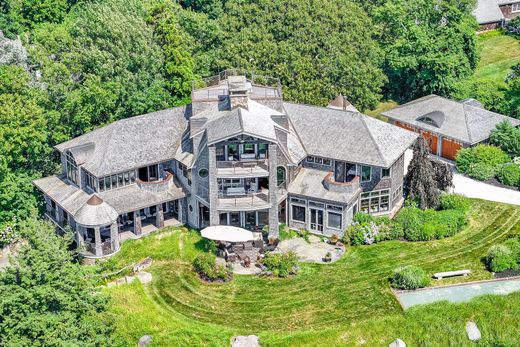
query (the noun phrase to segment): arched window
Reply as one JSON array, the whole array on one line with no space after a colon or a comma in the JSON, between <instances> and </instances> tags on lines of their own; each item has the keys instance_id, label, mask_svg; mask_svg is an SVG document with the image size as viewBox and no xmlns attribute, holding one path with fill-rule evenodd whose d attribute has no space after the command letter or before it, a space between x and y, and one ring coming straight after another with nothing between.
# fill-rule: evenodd
<instances>
[{"instance_id":1,"label":"arched window","mask_svg":"<svg viewBox=\"0 0 520 347\"><path fill-rule=\"evenodd\" d=\"M427 124L437 127L439 127L435 121L429 117L426 116L419 119L419 121L420 121Z\"/></svg>"},{"instance_id":2,"label":"arched window","mask_svg":"<svg viewBox=\"0 0 520 347\"><path fill-rule=\"evenodd\" d=\"M278 166L277 169L277 187L284 187L286 182L286 171L285 167L281 166Z\"/></svg>"}]
</instances>

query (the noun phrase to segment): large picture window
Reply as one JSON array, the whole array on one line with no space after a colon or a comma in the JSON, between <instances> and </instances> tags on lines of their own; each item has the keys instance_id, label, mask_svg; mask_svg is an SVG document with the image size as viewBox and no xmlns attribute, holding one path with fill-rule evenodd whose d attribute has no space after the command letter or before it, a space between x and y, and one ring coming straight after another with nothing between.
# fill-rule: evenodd
<instances>
[{"instance_id":1,"label":"large picture window","mask_svg":"<svg viewBox=\"0 0 520 347\"><path fill-rule=\"evenodd\" d=\"M67 177L68 179L76 184L79 184L78 169L75 160L70 152L66 152L66 167Z\"/></svg>"},{"instance_id":2,"label":"large picture window","mask_svg":"<svg viewBox=\"0 0 520 347\"><path fill-rule=\"evenodd\" d=\"M375 213L388 211L389 209L390 189L383 189L385 190L374 191L370 192L362 193L361 198L361 211L367 213Z\"/></svg>"},{"instance_id":3,"label":"large picture window","mask_svg":"<svg viewBox=\"0 0 520 347\"><path fill-rule=\"evenodd\" d=\"M292 205L292 220L301 222L305 222L306 220L305 216L306 214L306 208L302 206L296 205Z\"/></svg>"}]
</instances>

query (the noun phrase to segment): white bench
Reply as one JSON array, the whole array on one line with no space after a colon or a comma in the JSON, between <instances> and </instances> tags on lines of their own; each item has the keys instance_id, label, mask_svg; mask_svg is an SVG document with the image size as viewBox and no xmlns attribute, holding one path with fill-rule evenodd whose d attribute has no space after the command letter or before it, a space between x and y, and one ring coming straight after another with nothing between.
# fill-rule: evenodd
<instances>
[{"instance_id":1,"label":"white bench","mask_svg":"<svg viewBox=\"0 0 520 347\"><path fill-rule=\"evenodd\" d=\"M443 272L433 274L433 277L437 279L441 279L446 277L461 276L466 276L470 274L471 272L471 270L469 270L465 269L467 270L462 270Z\"/></svg>"},{"instance_id":2,"label":"white bench","mask_svg":"<svg viewBox=\"0 0 520 347\"><path fill-rule=\"evenodd\" d=\"M243 187L230 187L226 189L226 195L245 195L245 188Z\"/></svg>"}]
</instances>

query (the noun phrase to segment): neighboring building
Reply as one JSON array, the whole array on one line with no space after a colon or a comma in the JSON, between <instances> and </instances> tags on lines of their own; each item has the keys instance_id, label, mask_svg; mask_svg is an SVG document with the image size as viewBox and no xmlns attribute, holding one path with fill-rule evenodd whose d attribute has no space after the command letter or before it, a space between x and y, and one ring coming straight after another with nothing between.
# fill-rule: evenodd
<instances>
[{"instance_id":1,"label":"neighboring building","mask_svg":"<svg viewBox=\"0 0 520 347\"><path fill-rule=\"evenodd\" d=\"M355 212L360 211L384 215L393 213L401 206L403 199L404 152L414 143L417 135L397 127L346 109L352 106L342 97L336 100L336 109L283 102L279 80L255 75L248 78L230 70L217 76L197 82L192 92L192 104L118 121L56 146L62 156L62 175L36 179L35 184L44 194L47 205L47 216L61 228L69 225L76 231L77 243L86 245L85 255L95 257L111 254L119 249L120 238L134 237L169 223L182 222L198 228L222 224L238 226L253 230L267 228L271 236L277 237L279 223L325 235L342 234Z\"/></svg>"},{"instance_id":2,"label":"neighboring building","mask_svg":"<svg viewBox=\"0 0 520 347\"><path fill-rule=\"evenodd\" d=\"M475 17L480 27L480 30L489 30L498 28L503 26L505 22L514 18L520 15L520 0L477 0L477 5L474 11Z\"/></svg>"},{"instance_id":3,"label":"neighboring building","mask_svg":"<svg viewBox=\"0 0 520 347\"><path fill-rule=\"evenodd\" d=\"M485 110L479 102L473 99L469 99L461 102L451 100L435 95L429 95L382 113L395 125L422 134L429 144L432 153L448 159L453 160L460 148L471 146L488 141L491 131L499 123L505 120L509 121L515 126L520 125L520 120L512 118L493 112Z\"/></svg>"}]
</instances>

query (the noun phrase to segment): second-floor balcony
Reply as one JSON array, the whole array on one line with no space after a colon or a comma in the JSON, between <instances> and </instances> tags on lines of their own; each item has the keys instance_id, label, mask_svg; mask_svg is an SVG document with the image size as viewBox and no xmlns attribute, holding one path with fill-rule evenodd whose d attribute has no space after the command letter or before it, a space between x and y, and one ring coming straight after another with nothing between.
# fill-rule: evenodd
<instances>
[{"instance_id":1,"label":"second-floor balcony","mask_svg":"<svg viewBox=\"0 0 520 347\"><path fill-rule=\"evenodd\" d=\"M218 204L218 210L235 211L241 211L261 209L266 209L271 207L269 200L269 190L263 189L257 192L247 192L241 187L236 188L228 188L224 191L219 191Z\"/></svg>"},{"instance_id":2,"label":"second-floor balcony","mask_svg":"<svg viewBox=\"0 0 520 347\"><path fill-rule=\"evenodd\" d=\"M328 173L323 180L323 185L327 190L339 193L353 194L360 189L360 180L359 176L355 175L348 175L345 182L338 182L334 180L334 176L333 172Z\"/></svg>"},{"instance_id":3,"label":"second-floor balcony","mask_svg":"<svg viewBox=\"0 0 520 347\"><path fill-rule=\"evenodd\" d=\"M217 161L217 176L221 178L227 178L250 177L265 177L269 176L268 165L268 159L261 159L259 160L233 161Z\"/></svg>"}]
</instances>

